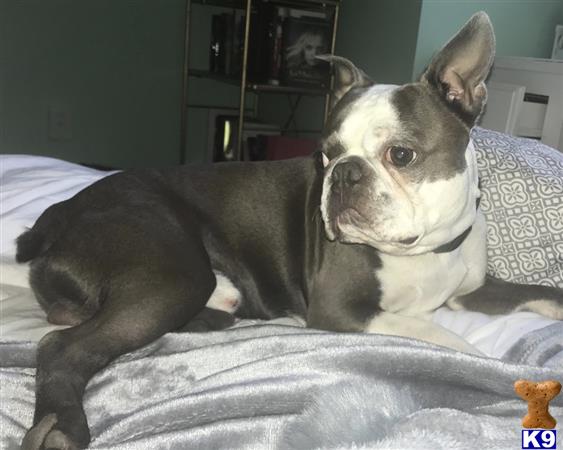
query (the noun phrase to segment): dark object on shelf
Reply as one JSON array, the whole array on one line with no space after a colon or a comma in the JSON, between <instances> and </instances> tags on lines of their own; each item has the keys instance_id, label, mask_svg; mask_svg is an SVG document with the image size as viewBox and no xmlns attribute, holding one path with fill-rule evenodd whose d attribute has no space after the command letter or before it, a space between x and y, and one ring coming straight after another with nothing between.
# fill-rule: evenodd
<instances>
[{"instance_id":1,"label":"dark object on shelf","mask_svg":"<svg viewBox=\"0 0 563 450\"><path fill-rule=\"evenodd\" d=\"M272 3L258 1L252 11L250 22L250 34L248 54L248 69L247 80L251 83L267 83L269 72L269 63L271 56L271 48L272 42L269 38L276 13L276 8Z\"/></svg>"},{"instance_id":2,"label":"dark object on shelf","mask_svg":"<svg viewBox=\"0 0 563 450\"><path fill-rule=\"evenodd\" d=\"M246 144L248 159L250 161L261 161L266 159L266 136L262 135L258 135L256 136L248 138Z\"/></svg>"},{"instance_id":3,"label":"dark object on shelf","mask_svg":"<svg viewBox=\"0 0 563 450\"><path fill-rule=\"evenodd\" d=\"M209 71L213 73L224 73L225 67L224 48L225 34L224 19L223 14L216 14L212 16L210 49L209 62Z\"/></svg>"},{"instance_id":4,"label":"dark object on shelf","mask_svg":"<svg viewBox=\"0 0 563 450\"><path fill-rule=\"evenodd\" d=\"M330 32L329 23L325 20L309 17L288 17L284 23L283 65L282 76L283 83L290 86L305 86L328 87L330 80L330 65L324 61L316 60L316 56L330 52Z\"/></svg>"},{"instance_id":5,"label":"dark object on shelf","mask_svg":"<svg viewBox=\"0 0 563 450\"><path fill-rule=\"evenodd\" d=\"M212 15L209 69L210 73L235 77L240 75L242 54L244 43L244 15L236 11L231 14L226 13Z\"/></svg>"},{"instance_id":6,"label":"dark object on shelf","mask_svg":"<svg viewBox=\"0 0 563 450\"><path fill-rule=\"evenodd\" d=\"M268 37L269 59L268 77L267 82L272 85L279 85L280 83L281 70L283 59L282 49L283 43L283 25L287 12L287 8L282 8L278 7L276 10L268 29Z\"/></svg>"},{"instance_id":7,"label":"dark object on shelf","mask_svg":"<svg viewBox=\"0 0 563 450\"><path fill-rule=\"evenodd\" d=\"M231 72L227 74L234 77L239 77L242 69L242 57L244 49L245 19L245 14L241 11L233 11L233 34L232 57L232 63Z\"/></svg>"},{"instance_id":8,"label":"dark object on shelf","mask_svg":"<svg viewBox=\"0 0 563 450\"><path fill-rule=\"evenodd\" d=\"M223 14L224 38L224 57L225 61L224 70L224 74L229 76L233 74L233 63L234 49L235 17L237 17L233 14Z\"/></svg>"}]
</instances>

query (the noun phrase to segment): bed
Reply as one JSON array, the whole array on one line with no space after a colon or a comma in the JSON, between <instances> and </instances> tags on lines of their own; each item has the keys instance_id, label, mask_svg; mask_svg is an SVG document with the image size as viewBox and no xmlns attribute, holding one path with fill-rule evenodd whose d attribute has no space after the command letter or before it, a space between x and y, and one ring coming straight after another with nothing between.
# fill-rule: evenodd
<instances>
[{"instance_id":1,"label":"bed","mask_svg":"<svg viewBox=\"0 0 563 450\"><path fill-rule=\"evenodd\" d=\"M496 316L439 308L432 320L462 336L484 355L476 356L457 352L415 340L391 336L321 332L304 328L292 317L265 322L242 320L226 331L203 333L170 333L147 346L119 358L90 380L84 402L92 436L92 449L225 448L521 448L521 421L527 406L513 391L513 383L519 379L563 381L563 323L525 312ZM1 192L0 315L0 448L16 449L33 418L36 343L50 330L57 328L47 323L28 286L26 267L14 264L14 238L49 205L67 198L108 173L53 159L20 155L2 155L0 161ZM483 194L481 205L488 220L488 271L495 276L520 283L537 283L563 287L563 154L536 141L512 137L476 127L472 135L477 151ZM563 394L551 402L551 414L558 419L558 444L563 440Z\"/></svg>"}]
</instances>

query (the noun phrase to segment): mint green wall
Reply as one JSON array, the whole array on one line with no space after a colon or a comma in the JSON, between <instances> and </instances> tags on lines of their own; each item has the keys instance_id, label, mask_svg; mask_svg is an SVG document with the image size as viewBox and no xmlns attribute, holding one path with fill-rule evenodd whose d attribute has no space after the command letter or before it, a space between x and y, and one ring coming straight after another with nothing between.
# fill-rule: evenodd
<instances>
[{"instance_id":1,"label":"mint green wall","mask_svg":"<svg viewBox=\"0 0 563 450\"><path fill-rule=\"evenodd\" d=\"M105 0L1 0L0 27L2 31L0 46L2 76L0 90L1 120L0 153L40 154L76 161L123 167L176 164L180 159L180 103L184 0L150 0L121 1ZM47 119L49 105L62 105L71 112L73 139L54 142L48 138Z\"/></svg>"},{"instance_id":2,"label":"mint green wall","mask_svg":"<svg viewBox=\"0 0 563 450\"><path fill-rule=\"evenodd\" d=\"M102 0L0 0L0 153L18 153L39 154L77 161L124 167L170 165L180 161L180 104L185 0L146 0L124 1ZM550 56L555 23L563 23L563 0L423 0L366 0L343 0L336 53L351 59L379 82L403 83L422 70L434 51L476 11L483 9L489 13L496 28L499 55ZM238 102L238 88L212 81L190 78L190 103L205 103L236 108ZM206 68L211 14L219 10L193 5L192 67ZM190 108L188 119L188 143L186 157L187 161L203 161L206 157L208 118L207 110ZM61 141L49 140L47 125L49 105L63 106L71 112L73 139ZM287 116L287 100L282 96L262 96L259 109L264 119L283 123ZM322 99L305 99L297 115L300 128L318 128L322 115ZM249 95L250 106L254 97Z\"/></svg>"},{"instance_id":3,"label":"mint green wall","mask_svg":"<svg viewBox=\"0 0 563 450\"><path fill-rule=\"evenodd\" d=\"M384 83L403 83L411 80L421 5L421 0L342 0L341 15L337 37L336 53L351 60L375 80Z\"/></svg>"},{"instance_id":4,"label":"mint green wall","mask_svg":"<svg viewBox=\"0 0 563 450\"><path fill-rule=\"evenodd\" d=\"M550 58L553 43L555 24L563 24L563 0L423 0L413 73L413 78L417 78L428 63L434 52L440 48L469 18L473 13L482 10L488 13L495 28L497 43L497 56L520 56L544 58Z\"/></svg>"},{"instance_id":5,"label":"mint green wall","mask_svg":"<svg viewBox=\"0 0 563 450\"><path fill-rule=\"evenodd\" d=\"M0 0L0 153L20 153L50 156L73 161L120 167L160 166L176 164L180 161L180 119L185 0L146 0L124 1L100 0ZM238 108L239 89L234 86L209 80L190 78L189 103ZM207 69L211 14L226 10L194 4L192 18L191 67ZM188 143L185 156L187 161L202 161L206 159L208 116L207 109L189 109L188 114ZM61 106L71 112L72 136L70 140L53 140L48 137L48 111L50 105Z\"/></svg>"}]
</instances>

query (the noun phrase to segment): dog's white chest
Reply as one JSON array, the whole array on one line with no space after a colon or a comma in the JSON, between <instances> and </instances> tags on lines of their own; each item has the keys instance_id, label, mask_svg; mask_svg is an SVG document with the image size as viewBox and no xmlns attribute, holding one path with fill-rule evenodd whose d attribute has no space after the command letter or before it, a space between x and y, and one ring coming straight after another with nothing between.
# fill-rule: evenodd
<instances>
[{"instance_id":1,"label":"dog's white chest","mask_svg":"<svg viewBox=\"0 0 563 450\"><path fill-rule=\"evenodd\" d=\"M454 294L465 278L468 272L467 267L460 253L460 249L447 253L431 253L415 256L393 256L381 253L383 267L375 272L381 284L381 295L380 306L385 311L410 315L416 315L434 310L443 304Z\"/></svg>"},{"instance_id":2,"label":"dog's white chest","mask_svg":"<svg viewBox=\"0 0 563 450\"><path fill-rule=\"evenodd\" d=\"M393 256L381 253L382 267L375 272L381 284L380 306L385 311L407 315L417 315L431 312L439 307L451 298L468 293L482 285L485 277L486 263L486 225L483 214L479 210L469 235L458 248L450 252L444 253L430 253L414 256Z\"/></svg>"}]
</instances>

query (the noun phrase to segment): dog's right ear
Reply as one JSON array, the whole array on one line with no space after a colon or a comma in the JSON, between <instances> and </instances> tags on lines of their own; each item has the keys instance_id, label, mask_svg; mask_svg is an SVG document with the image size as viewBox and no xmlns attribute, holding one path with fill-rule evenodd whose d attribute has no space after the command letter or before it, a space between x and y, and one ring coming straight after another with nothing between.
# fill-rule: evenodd
<instances>
[{"instance_id":1,"label":"dog's right ear","mask_svg":"<svg viewBox=\"0 0 563 450\"><path fill-rule=\"evenodd\" d=\"M331 94L331 101L330 108L331 110L340 99L351 89L357 87L367 87L375 84L362 70L358 68L349 60L345 58L333 55L320 55L315 58L331 63L334 71L334 85Z\"/></svg>"},{"instance_id":2,"label":"dog's right ear","mask_svg":"<svg viewBox=\"0 0 563 450\"><path fill-rule=\"evenodd\" d=\"M487 98L487 91L484 83L493 63L495 51L495 38L493 28L490 20L485 12L477 12L462 28L442 49L433 59L428 68L422 76L422 80L427 82L438 90L441 96L452 109L471 127L481 113Z\"/></svg>"}]
</instances>

